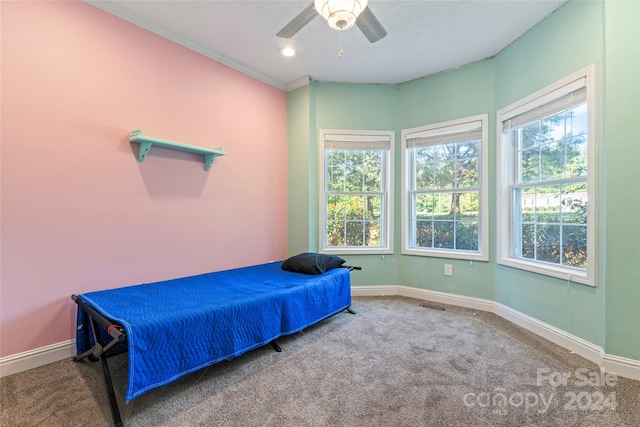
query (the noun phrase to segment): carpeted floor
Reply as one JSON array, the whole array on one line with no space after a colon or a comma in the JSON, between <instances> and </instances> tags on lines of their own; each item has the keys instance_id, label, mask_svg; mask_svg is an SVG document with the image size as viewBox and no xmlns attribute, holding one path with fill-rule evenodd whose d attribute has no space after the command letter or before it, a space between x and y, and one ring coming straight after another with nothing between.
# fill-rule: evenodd
<instances>
[{"instance_id":1,"label":"carpeted floor","mask_svg":"<svg viewBox=\"0 0 640 427\"><path fill-rule=\"evenodd\" d=\"M108 359L125 426L522 426L640 426L640 382L601 373L596 365L492 314L400 297L356 297L352 303L357 315L342 312L300 333L278 340L284 351L279 354L267 345L231 361L220 363L148 393L125 405L123 399L126 383L126 355ZM108 426L111 420L100 364L66 360L0 379L1 426Z\"/></svg>"}]
</instances>

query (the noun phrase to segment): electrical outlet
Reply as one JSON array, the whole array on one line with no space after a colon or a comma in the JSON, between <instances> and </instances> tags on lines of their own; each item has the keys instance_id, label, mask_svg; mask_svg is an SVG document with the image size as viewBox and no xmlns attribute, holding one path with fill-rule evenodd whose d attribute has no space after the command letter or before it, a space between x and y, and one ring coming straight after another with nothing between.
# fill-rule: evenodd
<instances>
[{"instance_id":1,"label":"electrical outlet","mask_svg":"<svg viewBox=\"0 0 640 427\"><path fill-rule=\"evenodd\" d=\"M444 275L447 276L452 276L453 274L453 269L451 264L445 264L444 267Z\"/></svg>"}]
</instances>

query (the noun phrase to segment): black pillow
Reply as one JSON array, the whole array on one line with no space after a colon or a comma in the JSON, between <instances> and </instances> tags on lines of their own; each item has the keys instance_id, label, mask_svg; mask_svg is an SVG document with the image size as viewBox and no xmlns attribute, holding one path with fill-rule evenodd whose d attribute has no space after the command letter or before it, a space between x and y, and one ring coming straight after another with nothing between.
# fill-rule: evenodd
<instances>
[{"instance_id":1,"label":"black pillow","mask_svg":"<svg viewBox=\"0 0 640 427\"><path fill-rule=\"evenodd\" d=\"M340 267L345 263L345 260L339 257L331 255L316 253L304 253L291 257L284 261L281 268L288 271L314 275L323 273L332 269Z\"/></svg>"}]
</instances>

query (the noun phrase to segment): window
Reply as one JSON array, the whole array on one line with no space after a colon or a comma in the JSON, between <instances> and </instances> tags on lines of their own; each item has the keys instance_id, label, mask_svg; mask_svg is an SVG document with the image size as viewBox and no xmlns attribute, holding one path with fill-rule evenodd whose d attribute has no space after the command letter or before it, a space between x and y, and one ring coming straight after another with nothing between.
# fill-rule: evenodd
<instances>
[{"instance_id":1,"label":"window","mask_svg":"<svg viewBox=\"0 0 640 427\"><path fill-rule=\"evenodd\" d=\"M594 182L593 81L593 67L589 67L550 86L498 112L498 263L590 285L594 285Z\"/></svg>"},{"instance_id":2,"label":"window","mask_svg":"<svg viewBox=\"0 0 640 427\"><path fill-rule=\"evenodd\" d=\"M476 260L488 260L488 224L486 183L487 179L487 164L486 147L488 114L471 117L402 131L403 200L402 205L403 253L408 254Z\"/></svg>"},{"instance_id":3,"label":"window","mask_svg":"<svg viewBox=\"0 0 640 427\"><path fill-rule=\"evenodd\" d=\"M320 237L323 252L346 253L350 252L365 253L392 253L393 249L392 229L393 225L393 196L392 189L394 132L372 131L321 130L320 135L321 146L320 163Z\"/></svg>"}]
</instances>

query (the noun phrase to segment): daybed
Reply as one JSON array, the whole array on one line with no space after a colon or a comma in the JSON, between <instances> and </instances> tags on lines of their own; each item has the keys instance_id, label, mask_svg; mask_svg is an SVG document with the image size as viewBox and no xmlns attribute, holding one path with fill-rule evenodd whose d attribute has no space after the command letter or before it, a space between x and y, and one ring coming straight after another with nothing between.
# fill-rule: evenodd
<instances>
[{"instance_id":1,"label":"daybed","mask_svg":"<svg viewBox=\"0 0 640 427\"><path fill-rule=\"evenodd\" d=\"M345 260L316 254L300 254L308 259L319 256L324 260L339 259L334 265L316 263L314 270L303 274L299 273L299 264L286 260L284 264L290 271L283 269L283 262L276 262L165 281L75 295L71 297L78 305L77 328L77 361L87 357L93 361L101 360L110 400L115 425L122 425L106 359L111 354L128 349L128 381L126 397L127 402L154 388L167 384L182 376L223 360L229 360L257 347L270 343L280 352L275 340L279 337L297 332L345 309L351 312L350 276L349 271L355 267L339 268Z\"/></svg>"}]
</instances>

